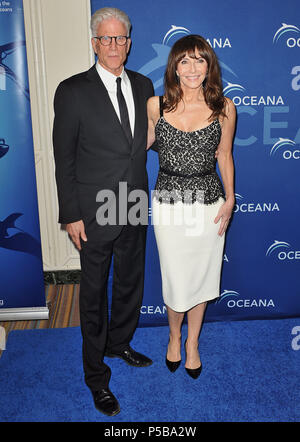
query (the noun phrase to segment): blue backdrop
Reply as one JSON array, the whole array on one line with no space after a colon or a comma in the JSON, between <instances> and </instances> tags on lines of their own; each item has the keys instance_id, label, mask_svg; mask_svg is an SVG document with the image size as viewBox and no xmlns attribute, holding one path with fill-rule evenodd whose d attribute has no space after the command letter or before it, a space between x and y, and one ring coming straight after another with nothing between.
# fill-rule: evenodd
<instances>
[{"instance_id":1,"label":"blue backdrop","mask_svg":"<svg viewBox=\"0 0 300 442\"><path fill-rule=\"evenodd\" d=\"M38 212L30 109L26 54L23 9L22 0L13 0L0 3L0 183L0 309L32 307L45 307L45 298Z\"/></svg>"},{"instance_id":2,"label":"blue backdrop","mask_svg":"<svg viewBox=\"0 0 300 442\"><path fill-rule=\"evenodd\" d=\"M234 0L209 2L169 0L153 0L146 5L136 0L107 2L91 0L92 14L96 9L106 6L118 7L128 13L133 25L132 34L132 47L126 67L148 75L154 83L156 95L163 95L163 75L170 48L177 39L191 33L200 34L207 39L215 51L221 64L224 93L235 102L238 115L233 154L236 170L235 184L236 198L235 212L227 235L221 283L221 298L209 304L205 321L287 317L300 315L300 246L299 223L300 215L299 198L300 132L299 104L300 92L300 10L297 0L267 0L263 2L256 0ZM166 323L166 311L162 301L159 263L152 225L148 232L145 292L140 323L161 324ZM158 169L158 158L155 152L149 151L147 167L149 175L150 190L154 188Z\"/></svg>"}]
</instances>

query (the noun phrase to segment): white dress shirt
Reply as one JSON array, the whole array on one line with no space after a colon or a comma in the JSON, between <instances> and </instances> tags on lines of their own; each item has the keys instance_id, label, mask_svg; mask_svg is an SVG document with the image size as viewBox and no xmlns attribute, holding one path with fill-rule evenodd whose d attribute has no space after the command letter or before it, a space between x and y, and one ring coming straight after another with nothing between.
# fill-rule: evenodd
<instances>
[{"instance_id":1,"label":"white dress shirt","mask_svg":"<svg viewBox=\"0 0 300 442\"><path fill-rule=\"evenodd\" d=\"M96 67L98 73L107 90L112 103L120 121L120 114L118 102L117 97L117 85L116 80L118 77L108 71L104 68L97 62ZM131 84L126 72L123 67L122 73L118 76L122 79L121 84L121 89L125 99L128 111L131 130L133 137L134 132L135 118L135 109L132 91Z\"/></svg>"}]
</instances>

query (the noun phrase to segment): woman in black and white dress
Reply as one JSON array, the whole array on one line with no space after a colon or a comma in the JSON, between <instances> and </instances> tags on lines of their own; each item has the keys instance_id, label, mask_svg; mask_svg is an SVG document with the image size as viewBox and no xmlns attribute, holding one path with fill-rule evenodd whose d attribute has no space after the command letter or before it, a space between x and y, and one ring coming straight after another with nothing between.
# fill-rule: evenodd
<instances>
[{"instance_id":1,"label":"woman in black and white dress","mask_svg":"<svg viewBox=\"0 0 300 442\"><path fill-rule=\"evenodd\" d=\"M156 139L158 147L159 161L160 167L152 203L153 222L158 249L161 269L163 298L167 308L170 331L166 360L167 367L173 372L177 369L181 361L181 326L186 311L188 319L188 335L185 345L186 356L185 367L189 375L194 378L198 377L202 368L198 348L198 341L207 302L219 296L221 267L223 258L224 238L234 205L234 168L232 154L232 145L235 127L236 114L234 105L231 100L223 96L220 70L216 55L205 39L197 35L189 35L178 40L171 49L165 75L165 92L163 97L153 97L148 100L148 118L149 124L148 149ZM216 172L216 155L223 183Z\"/></svg>"}]
</instances>

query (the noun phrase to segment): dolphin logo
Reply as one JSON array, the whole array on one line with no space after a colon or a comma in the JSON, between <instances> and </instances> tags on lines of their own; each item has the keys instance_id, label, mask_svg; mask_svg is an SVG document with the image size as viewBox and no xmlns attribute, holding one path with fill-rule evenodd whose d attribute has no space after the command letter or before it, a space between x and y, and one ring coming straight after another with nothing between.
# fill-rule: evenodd
<instances>
[{"instance_id":1,"label":"dolphin logo","mask_svg":"<svg viewBox=\"0 0 300 442\"><path fill-rule=\"evenodd\" d=\"M166 33L163 40L163 44L167 44L171 37L180 33L185 34L190 34L190 31L186 28L179 26L172 25L170 30Z\"/></svg>"},{"instance_id":2,"label":"dolphin logo","mask_svg":"<svg viewBox=\"0 0 300 442\"><path fill-rule=\"evenodd\" d=\"M1 222L0 220L0 248L3 248L16 251L23 252L33 255L40 259L41 257L41 250L40 243L32 236L21 229L15 226L16 221L23 213L13 213ZM12 233L8 231L10 229L17 230L19 233Z\"/></svg>"},{"instance_id":3,"label":"dolphin logo","mask_svg":"<svg viewBox=\"0 0 300 442\"><path fill-rule=\"evenodd\" d=\"M9 147L6 143L5 145L5 141L4 139L0 139L0 158L1 158L8 152L9 148Z\"/></svg>"},{"instance_id":4,"label":"dolphin logo","mask_svg":"<svg viewBox=\"0 0 300 442\"><path fill-rule=\"evenodd\" d=\"M235 198L238 200L240 200L244 198L243 196L237 193L235 193Z\"/></svg>"},{"instance_id":5,"label":"dolphin logo","mask_svg":"<svg viewBox=\"0 0 300 442\"><path fill-rule=\"evenodd\" d=\"M273 244L269 247L266 253L266 256L270 256L272 252L276 250L276 249L280 247L289 248L291 247L289 243L281 241L279 241L275 240Z\"/></svg>"},{"instance_id":6,"label":"dolphin logo","mask_svg":"<svg viewBox=\"0 0 300 442\"><path fill-rule=\"evenodd\" d=\"M237 297L239 297L239 293L233 290L224 290L220 296L216 301L215 303L219 303L225 299L230 296Z\"/></svg>"},{"instance_id":7,"label":"dolphin logo","mask_svg":"<svg viewBox=\"0 0 300 442\"><path fill-rule=\"evenodd\" d=\"M233 91L245 91L245 89L242 85L231 83L225 80L227 83L227 85L223 90L224 95L226 95Z\"/></svg>"},{"instance_id":8,"label":"dolphin logo","mask_svg":"<svg viewBox=\"0 0 300 442\"><path fill-rule=\"evenodd\" d=\"M282 26L278 29L274 35L273 39L273 43L277 43L281 36L287 32L291 32L300 33L300 29L296 26L292 25L287 25L289 24L282 23Z\"/></svg>"},{"instance_id":9,"label":"dolphin logo","mask_svg":"<svg viewBox=\"0 0 300 442\"><path fill-rule=\"evenodd\" d=\"M20 230L15 225L15 221L23 214L19 213L14 213L10 215L3 221L0 221L0 239L3 238L7 238L10 236L8 232L8 229L16 229Z\"/></svg>"},{"instance_id":10,"label":"dolphin logo","mask_svg":"<svg viewBox=\"0 0 300 442\"><path fill-rule=\"evenodd\" d=\"M270 156L274 156L277 150L282 147L285 146L295 146L296 143L290 139L280 138L279 139L272 147L270 152Z\"/></svg>"}]
</instances>

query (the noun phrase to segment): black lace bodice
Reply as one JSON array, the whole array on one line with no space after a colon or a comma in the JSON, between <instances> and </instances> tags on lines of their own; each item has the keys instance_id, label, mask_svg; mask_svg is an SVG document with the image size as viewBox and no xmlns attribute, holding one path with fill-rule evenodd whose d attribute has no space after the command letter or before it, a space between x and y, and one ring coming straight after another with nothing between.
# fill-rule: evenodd
<instances>
[{"instance_id":1,"label":"black lace bodice","mask_svg":"<svg viewBox=\"0 0 300 442\"><path fill-rule=\"evenodd\" d=\"M215 153L220 141L221 135L221 127L218 119L215 120L205 128L190 132L185 132L177 129L167 122L161 113L161 115L155 127L156 140L159 147L158 151L160 168L155 188L156 191L154 195L160 202L173 203L179 201L187 203L193 203L197 201L207 204L211 204L217 201L220 196L224 197L224 191L219 177L216 171L216 164Z\"/></svg>"}]
</instances>

